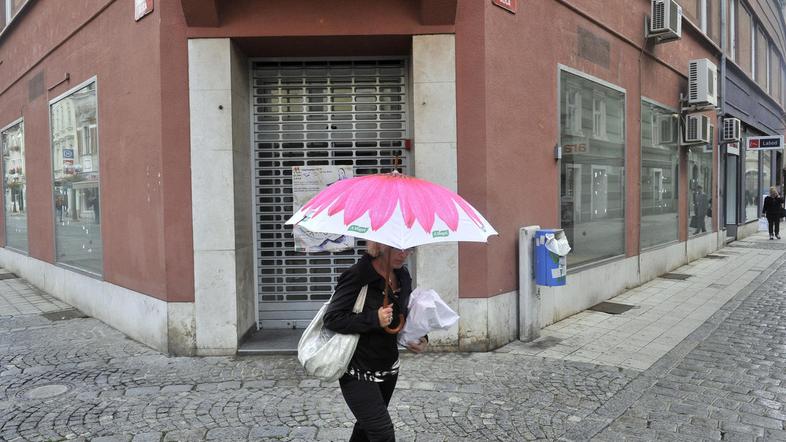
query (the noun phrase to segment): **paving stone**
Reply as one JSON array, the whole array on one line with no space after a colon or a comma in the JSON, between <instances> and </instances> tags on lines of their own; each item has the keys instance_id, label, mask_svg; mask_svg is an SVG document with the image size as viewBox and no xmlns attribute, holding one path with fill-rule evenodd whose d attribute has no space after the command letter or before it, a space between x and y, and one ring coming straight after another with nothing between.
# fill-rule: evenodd
<instances>
[{"instance_id":1,"label":"paving stone","mask_svg":"<svg viewBox=\"0 0 786 442\"><path fill-rule=\"evenodd\" d=\"M132 442L160 442L163 436L162 432L148 432L142 433L137 434L133 437Z\"/></svg>"},{"instance_id":2,"label":"paving stone","mask_svg":"<svg viewBox=\"0 0 786 442\"><path fill-rule=\"evenodd\" d=\"M245 427L233 427L229 428L215 428L208 431L206 437L207 440L217 440L221 441L240 440L245 440L249 433L249 429Z\"/></svg>"}]
</instances>

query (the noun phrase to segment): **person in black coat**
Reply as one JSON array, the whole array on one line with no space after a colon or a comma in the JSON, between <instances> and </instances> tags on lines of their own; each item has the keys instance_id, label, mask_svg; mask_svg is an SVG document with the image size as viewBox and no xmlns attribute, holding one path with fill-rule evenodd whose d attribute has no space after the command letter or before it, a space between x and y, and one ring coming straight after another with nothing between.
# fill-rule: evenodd
<instances>
[{"instance_id":1,"label":"person in black coat","mask_svg":"<svg viewBox=\"0 0 786 442\"><path fill-rule=\"evenodd\" d=\"M396 333L389 333L401 325L401 320L407 318L409 299L412 289L412 280L404 264L411 250L397 249L369 241L368 252L359 261L340 276L333 296L324 317L324 327L339 333L360 334L359 341L346 373L338 380L344 399L357 420L349 441L395 441L394 427L387 409L397 382L399 367L399 356ZM361 313L353 313L353 308L360 291L364 285L368 285L365 303ZM417 342L410 343L407 348L416 353L424 352L429 342L425 336ZM383 306L383 293L385 289L385 278L389 275L388 284L393 290L388 308Z\"/></svg>"},{"instance_id":2,"label":"person in black coat","mask_svg":"<svg viewBox=\"0 0 786 442\"><path fill-rule=\"evenodd\" d=\"M780 196L776 187L770 187L770 195L765 198L763 205L763 212L766 217L768 222L769 238L771 240L775 238L780 239L779 232L779 227L780 219L782 216L782 208L784 201Z\"/></svg>"}]
</instances>

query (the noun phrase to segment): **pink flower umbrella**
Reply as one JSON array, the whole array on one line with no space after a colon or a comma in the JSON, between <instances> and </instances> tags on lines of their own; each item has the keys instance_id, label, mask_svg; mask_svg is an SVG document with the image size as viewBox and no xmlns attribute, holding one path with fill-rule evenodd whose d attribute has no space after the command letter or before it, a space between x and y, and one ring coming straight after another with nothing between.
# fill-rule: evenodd
<instances>
[{"instance_id":1,"label":"pink flower umbrella","mask_svg":"<svg viewBox=\"0 0 786 442\"><path fill-rule=\"evenodd\" d=\"M285 224L300 225L309 231L351 236L373 241L401 249L405 249L424 244L453 241L487 242L488 236L498 234L479 212L457 194L444 187L394 171L388 174L367 175L335 182L319 193L299 209ZM396 334L404 326L404 317L400 314L397 328L384 327L388 333ZM389 305L388 294L390 290L387 274L383 306Z\"/></svg>"},{"instance_id":2,"label":"pink flower umbrella","mask_svg":"<svg viewBox=\"0 0 786 442\"><path fill-rule=\"evenodd\" d=\"M352 236L377 242L401 249L432 243L454 241L486 242L488 237L497 233L484 217L460 196L445 187L417 178L395 172L387 174L369 175L338 181L322 191L300 208L286 223L300 226L310 231Z\"/></svg>"}]
</instances>

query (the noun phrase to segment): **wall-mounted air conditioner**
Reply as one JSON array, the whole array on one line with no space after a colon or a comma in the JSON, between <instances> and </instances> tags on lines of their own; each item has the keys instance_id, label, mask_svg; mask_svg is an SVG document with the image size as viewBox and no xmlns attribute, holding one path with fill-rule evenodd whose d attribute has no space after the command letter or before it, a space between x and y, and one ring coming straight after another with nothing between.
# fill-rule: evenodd
<instances>
[{"instance_id":1,"label":"wall-mounted air conditioner","mask_svg":"<svg viewBox=\"0 0 786 442\"><path fill-rule=\"evenodd\" d=\"M688 75L689 79L688 102L691 105L708 105L717 106L717 67L708 59L698 59L689 61L689 70Z\"/></svg>"},{"instance_id":2,"label":"wall-mounted air conditioner","mask_svg":"<svg viewBox=\"0 0 786 442\"><path fill-rule=\"evenodd\" d=\"M723 122L722 141L737 141L741 140L741 121L736 118L724 118Z\"/></svg>"},{"instance_id":3,"label":"wall-mounted air conditioner","mask_svg":"<svg viewBox=\"0 0 786 442\"><path fill-rule=\"evenodd\" d=\"M711 130L710 119L705 115L688 115L686 118L684 143L689 144L695 144L708 143L710 142Z\"/></svg>"},{"instance_id":4,"label":"wall-mounted air conditioner","mask_svg":"<svg viewBox=\"0 0 786 442\"><path fill-rule=\"evenodd\" d=\"M648 32L648 36L656 38L660 42L675 40L681 38L682 8L675 0L651 0L651 15Z\"/></svg>"}]
</instances>

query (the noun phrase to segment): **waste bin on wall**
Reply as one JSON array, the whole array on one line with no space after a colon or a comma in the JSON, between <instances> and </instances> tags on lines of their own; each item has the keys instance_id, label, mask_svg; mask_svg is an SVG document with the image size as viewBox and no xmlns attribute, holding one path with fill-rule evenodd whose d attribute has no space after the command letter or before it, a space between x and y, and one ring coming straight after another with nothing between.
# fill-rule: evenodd
<instances>
[{"instance_id":1,"label":"waste bin on wall","mask_svg":"<svg viewBox=\"0 0 786 442\"><path fill-rule=\"evenodd\" d=\"M536 284L544 286L562 286L566 284L566 256L571 249L566 236L562 229L540 229L535 234L534 240L535 244L534 256L535 272L535 278Z\"/></svg>"}]
</instances>

